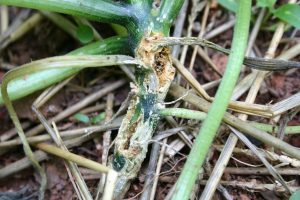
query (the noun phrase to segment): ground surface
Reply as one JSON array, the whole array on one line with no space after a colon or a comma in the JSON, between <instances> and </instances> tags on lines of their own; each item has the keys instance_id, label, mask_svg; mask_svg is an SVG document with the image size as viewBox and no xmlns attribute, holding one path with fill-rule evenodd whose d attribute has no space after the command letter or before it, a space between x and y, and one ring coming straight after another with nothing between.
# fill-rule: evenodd
<instances>
[{"instance_id":1,"label":"ground surface","mask_svg":"<svg viewBox=\"0 0 300 200\"><path fill-rule=\"evenodd\" d=\"M62 55L81 45L46 19L44 20L19 40L11 44L1 52L0 81L7 70L4 66L9 65L16 67L28 62L56 55ZM75 103L80 101L90 94L109 85L122 77L125 77L124 73L116 68L98 70L94 69L83 71L47 103L41 110L47 119L56 115ZM300 69L283 72L276 72L266 78L255 103L264 104L277 102L290 96L300 91ZM46 199L77 199L77 198L62 161L56 158L42 162L49 180ZM156 193L156 200L164 199L175 182L184 164L185 158L189 151L189 147L184 147L181 151L171 158L165 157L166 162L162 166L161 173ZM35 199L29 195L34 195L38 187L38 177L32 169L26 169L0 180L0 192L16 192L25 188L24 196ZM266 190L260 190L224 185L233 199L241 199L245 200L252 199L286 199L283 193ZM73 152L94 160L101 162L102 146L101 132L99 138L85 143L79 147L72 149ZM17 101L15 106L22 121L28 123L30 127L34 127L38 122L30 109L32 103L39 93ZM193 68L192 73L200 83L204 84L219 78L217 74L212 71L208 64L198 56ZM241 175L225 173L222 180L230 182L237 181L258 184L275 183L271 175L257 175L253 174ZM225 23L230 19L228 11L215 4L210 7L208 22L208 31ZM144 188L145 175L149 160L150 152L138 177L132 184L126 198L137 199ZM255 45L256 53L264 54L274 32L262 30L269 25L264 23L262 29L259 33ZM24 157L21 146L13 149L0 157L0 168ZM262 164L259 160L236 154L229 164L229 167L245 167ZM74 119L73 115L57 123L60 131L85 127L90 125ZM4 107L0 105L0 135L6 134L13 126ZM230 49L232 34L232 28L211 39L213 42ZM223 54L208 50L208 54L220 71L224 72L227 59ZM92 193L96 191L99 175L82 169L83 174ZM114 104L119 105L126 97L129 90L129 79L127 84L111 93L115 95ZM299 31L291 38L292 28L284 34L284 38L290 38L289 42L279 44L278 55L284 48L288 48L300 41L292 38L300 37ZM219 152L213 149L205 166L207 172L212 169L218 158ZM191 121L177 119L180 126L190 125L190 133L197 133L199 122ZM113 32L108 25L104 30L102 25L94 25L103 37L111 36ZM300 136L287 136L283 139L300 149ZM228 130L224 130L215 141L216 146L224 144L228 135ZM196 18L192 34L197 37L199 30L199 24L203 11ZM300 115L298 114L288 121L288 125L300 125ZM299 175L284 176L286 181L299 181ZM157 131L162 131L170 128L163 119ZM189 48L185 64L189 66L193 48ZM89 106L105 104L107 99L105 96ZM105 111L105 106L104 109L86 113L90 117L95 116ZM12 8L10 9L11 21L20 10ZM250 116L250 120L266 122L270 121ZM218 199L225 199L218 191L213 198ZM198 196L203 188L202 184L194 195ZM168 144L179 137L173 135L169 140ZM217 89L214 88L208 91L212 96ZM210 176L205 172L202 179L206 180ZM112 131L112 138L116 136L116 131ZM183 33L186 34L187 20ZM258 146L264 148L264 145L258 142ZM118 111L118 106L114 106L114 111ZM292 60L300 61L299 56ZM243 144L239 143L240 147L244 148ZM248 73L248 68L244 73ZM182 85L186 84L182 80ZM274 165L279 163L275 161Z\"/></svg>"}]
</instances>

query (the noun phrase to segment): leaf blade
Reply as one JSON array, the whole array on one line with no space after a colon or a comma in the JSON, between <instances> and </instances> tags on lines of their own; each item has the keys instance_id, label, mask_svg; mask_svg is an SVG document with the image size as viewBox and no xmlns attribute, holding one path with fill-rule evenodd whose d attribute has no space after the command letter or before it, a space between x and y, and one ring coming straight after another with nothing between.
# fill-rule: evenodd
<instances>
[{"instance_id":1,"label":"leaf blade","mask_svg":"<svg viewBox=\"0 0 300 200\"><path fill-rule=\"evenodd\" d=\"M236 0L218 0L218 3L224 7L225 8L232 12L236 13L237 9L237 4Z\"/></svg>"},{"instance_id":2,"label":"leaf blade","mask_svg":"<svg viewBox=\"0 0 300 200\"><path fill-rule=\"evenodd\" d=\"M87 124L88 122L89 124L90 120L88 116L84 114L80 113L78 113L73 116L76 120Z\"/></svg>"},{"instance_id":3,"label":"leaf blade","mask_svg":"<svg viewBox=\"0 0 300 200\"><path fill-rule=\"evenodd\" d=\"M267 8L272 9L276 1L277 0L257 0L257 6L260 7L269 7Z\"/></svg>"},{"instance_id":4,"label":"leaf blade","mask_svg":"<svg viewBox=\"0 0 300 200\"><path fill-rule=\"evenodd\" d=\"M290 197L289 200L299 200L300 198L300 190L295 191Z\"/></svg>"},{"instance_id":5,"label":"leaf blade","mask_svg":"<svg viewBox=\"0 0 300 200\"><path fill-rule=\"evenodd\" d=\"M82 25L78 26L76 33L78 38L81 42L85 44L90 42L94 39L94 35L93 30L90 26L85 25Z\"/></svg>"},{"instance_id":6,"label":"leaf blade","mask_svg":"<svg viewBox=\"0 0 300 200\"><path fill-rule=\"evenodd\" d=\"M284 21L297 28L298 29L300 29L300 6L297 4L286 4L282 6L281 6L273 12L274 15L280 19Z\"/></svg>"}]
</instances>

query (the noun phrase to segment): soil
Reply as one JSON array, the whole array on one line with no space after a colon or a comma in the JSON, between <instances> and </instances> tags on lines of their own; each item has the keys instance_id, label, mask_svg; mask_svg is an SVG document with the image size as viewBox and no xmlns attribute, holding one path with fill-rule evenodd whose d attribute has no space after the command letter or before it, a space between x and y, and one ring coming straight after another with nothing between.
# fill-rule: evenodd
<instances>
[{"instance_id":1,"label":"soil","mask_svg":"<svg viewBox=\"0 0 300 200\"><path fill-rule=\"evenodd\" d=\"M81 45L46 19L36 27L19 40L9 45L2 53L1 57L2 61L16 67L31 61L58 55L63 55ZM82 72L48 102L41 110L44 116L49 119L94 92L125 76L120 70L109 68L111 69L89 69ZM266 78L255 103L266 104L278 102L300 91L300 70L293 69L286 72L275 72ZM42 164L45 169L48 179L48 184L45 199L53 200L64 199L78 199L66 170L64 163L61 159L50 156L50 158ZM39 185L39 178L33 169L29 168L16 173L6 178L0 180L0 200L3 196L16 195L12 199L35 199ZM181 152L168 160L162 167L157 188L155 199L160 200L164 199L176 181L184 165L185 157L190 150L186 146ZM224 186L232 197L234 199L248 200L253 199L287 199L286 194L267 190L257 191L230 186ZM31 105L34 100L41 92L41 91L17 101L15 107L22 122L29 123L29 127L33 127L38 124L38 120L31 110ZM87 142L78 147L71 150L72 152L93 160L101 162L102 149L96 146L102 142L102 136L96 140ZM219 76L198 56L192 73L200 83L205 83L219 79ZM133 182L125 198L131 199L138 199L143 190L150 154L149 152L139 175ZM269 175L241 175L223 174L222 181L234 181L260 183L273 183L274 179ZM0 168L25 157L20 146L0 156ZM0 137L14 127L4 106L0 106ZM229 20L228 12L224 10L217 4L213 4L211 14L215 21L216 26ZM226 68L227 57L220 53L208 49L208 54L219 70L223 73ZM69 130L88 125L75 119L72 116L57 123L59 130ZM268 46L266 42L271 40L272 34L268 31L260 31L256 42L257 48L263 54ZM236 159L231 159L228 166L233 167L247 167L239 161L253 165L259 165L261 161L237 155ZM92 194L94 194L97 188L99 176L83 170L83 175ZM231 29L211 40L229 49L233 32ZM115 91L115 104L121 104L125 99L130 89L128 83L125 86ZM205 169L208 173L215 164L220 154L216 151L212 150L210 158L206 163ZM285 136L284 140L296 147L300 148L300 135ZM113 34L113 30L108 25L104 30L102 24L94 24L100 33L107 37ZM181 125L192 125L191 132L196 134L200 123L191 121L177 119ZM228 130L215 139L215 144L224 144L228 135ZM296 114L293 118L288 121L288 125L300 125L300 115ZM296 180L295 186L299 186L299 175L292 176L282 176L286 181ZM286 47L296 45L293 41L286 44L281 44L278 49L279 53ZM189 66L193 48L189 48L185 65ZM12 19L21 9L10 8ZM195 195L199 198L204 185L200 184ZM224 199L222 194L217 191L213 199ZM105 111L101 110L86 114L90 116L95 116ZM0 81L7 70L0 67ZM284 34L285 39L290 37L292 31L288 31ZM267 122L255 117L249 117L250 120ZM95 104L106 103L106 96ZM206 180L210 176L206 173L200 176ZM216 88L209 90L209 94L214 95ZM265 148L264 144L258 143L259 147ZM117 133L113 130L112 135L113 139ZM292 60L300 61L300 56ZM194 31L192 35L197 36L198 32ZM295 37L299 37L300 33L298 30ZM115 106L114 113L119 109ZM244 148L244 144L238 145ZM170 140L176 138L171 136ZM164 119L161 124L165 124ZM167 126L162 126L167 130Z\"/></svg>"}]
</instances>

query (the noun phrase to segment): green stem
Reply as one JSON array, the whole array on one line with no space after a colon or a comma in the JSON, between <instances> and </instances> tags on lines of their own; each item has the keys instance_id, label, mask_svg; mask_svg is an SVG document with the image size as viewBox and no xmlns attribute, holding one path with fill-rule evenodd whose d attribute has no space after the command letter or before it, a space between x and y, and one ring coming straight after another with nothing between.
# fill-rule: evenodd
<instances>
[{"instance_id":1,"label":"green stem","mask_svg":"<svg viewBox=\"0 0 300 200\"><path fill-rule=\"evenodd\" d=\"M36 0L0 0L0 5L8 5L36 9L62 13L72 15L83 17L89 19L103 22L112 23L123 24L131 20L131 13L129 9L119 4L112 1L96 0Z\"/></svg>"},{"instance_id":2,"label":"green stem","mask_svg":"<svg viewBox=\"0 0 300 200\"><path fill-rule=\"evenodd\" d=\"M28 76L16 79L11 82L8 87L8 93L11 100L15 100L21 98L41 89L45 88L53 84L63 80L68 77L79 72L79 71L83 69L77 68L61 68L57 69L51 69L45 70L28 75ZM102 41L96 42L86 46L73 51L67 55L85 55L108 54L106 55L113 54L128 54L129 50L128 45L128 39L124 37L112 37ZM0 105L3 104L3 98L0 92Z\"/></svg>"},{"instance_id":3,"label":"green stem","mask_svg":"<svg viewBox=\"0 0 300 200\"><path fill-rule=\"evenodd\" d=\"M193 110L191 110L183 108L162 108L164 109L160 109L160 115L165 116L170 116L182 118L187 119L193 119L203 121L207 116L208 115L204 112Z\"/></svg>"},{"instance_id":4,"label":"green stem","mask_svg":"<svg viewBox=\"0 0 300 200\"><path fill-rule=\"evenodd\" d=\"M80 42L76 32L77 31L77 27L68 19L61 15L56 13L45 11L41 11L42 14L55 24L60 28L67 33L74 39Z\"/></svg>"},{"instance_id":5,"label":"green stem","mask_svg":"<svg viewBox=\"0 0 300 200\"><path fill-rule=\"evenodd\" d=\"M155 29L159 32L161 32L165 34L165 35L169 35L170 28L173 22L178 15L179 12L184 2L184 0L171 0L173 1L167 0L163 0L160 7L158 14L154 16L153 15L156 28Z\"/></svg>"},{"instance_id":6,"label":"green stem","mask_svg":"<svg viewBox=\"0 0 300 200\"><path fill-rule=\"evenodd\" d=\"M278 132L279 128L280 128L279 126L275 126L267 124L254 122L249 122L250 125L252 125L257 128L264 131L271 133ZM287 134L299 134L300 132L300 126L287 126L286 128L285 126L284 133Z\"/></svg>"},{"instance_id":7,"label":"green stem","mask_svg":"<svg viewBox=\"0 0 300 200\"><path fill-rule=\"evenodd\" d=\"M150 10L151 5L153 1L154 0L127 0L126 2L130 4L135 5L140 4L138 5L143 5L143 7L148 9L149 10Z\"/></svg>"},{"instance_id":8,"label":"green stem","mask_svg":"<svg viewBox=\"0 0 300 200\"><path fill-rule=\"evenodd\" d=\"M228 113L225 113L223 120L225 123L230 125L234 127L238 130L259 140L266 144L294 157L295 158L300 160L300 150L289 144L261 130L249 125L248 123ZM211 103L205 100L194 94L190 93L187 94L188 91L180 86L177 85L173 83L169 91L169 93L175 98L181 98L185 101L206 112L208 112L211 107Z\"/></svg>"},{"instance_id":9,"label":"green stem","mask_svg":"<svg viewBox=\"0 0 300 200\"><path fill-rule=\"evenodd\" d=\"M126 0L127 3L134 4L146 4L150 5L153 1L154 0Z\"/></svg>"},{"instance_id":10,"label":"green stem","mask_svg":"<svg viewBox=\"0 0 300 200\"><path fill-rule=\"evenodd\" d=\"M237 18L232 45L232 52L229 57L226 71L224 75L220 86L217 92L216 97L209 112L207 117L204 122L197 137L193 147L184 166L183 170L176 184L173 200L181 200L188 199L198 176L198 173L203 163L217 131L227 107L239 74L243 60L247 42L249 28L251 9L251 1L239 1L239 5L237 14Z\"/></svg>"},{"instance_id":11,"label":"green stem","mask_svg":"<svg viewBox=\"0 0 300 200\"><path fill-rule=\"evenodd\" d=\"M207 114L204 112L193 110L182 108L165 108L160 110L160 115L165 116L170 116L182 118L187 119L193 119L202 121L206 118ZM248 122L250 126L251 125L252 125L257 128L264 131L272 133L272 132L276 132L280 129L278 128L280 127L267 124L254 122ZM284 131L285 134L299 134L300 132L300 126L287 126Z\"/></svg>"}]
</instances>

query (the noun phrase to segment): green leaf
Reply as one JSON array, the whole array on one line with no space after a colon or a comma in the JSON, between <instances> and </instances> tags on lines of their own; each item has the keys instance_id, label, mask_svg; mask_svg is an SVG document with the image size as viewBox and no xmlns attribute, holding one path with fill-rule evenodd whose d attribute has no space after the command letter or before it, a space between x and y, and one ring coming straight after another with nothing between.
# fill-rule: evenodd
<instances>
[{"instance_id":1,"label":"green leaf","mask_svg":"<svg viewBox=\"0 0 300 200\"><path fill-rule=\"evenodd\" d=\"M257 6L260 7L267 7L272 10L273 7L276 1L277 0L257 0Z\"/></svg>"},{"instance_id":2,"label":"green leaf","mask_svg":"<svg viewBox=\"0 0 300 200\"><path fill-rule=\"evenodd\" d=\"M127 29L123 26L116 24L110 24L111 26L117 34L117 35L122 36L128 36L128 34Z\"/></svg>"},{"instance_id":3,"label":"green leaf","mask_svg":"<svg viewBox=\"0 0 300 200\"><path fill-rule=\"evenodd\" d=\"M94 38L94 36L93 29L90 27L86 25L80 25L79 27L78 25L77 32L77 36L79 40L83 43L87 43L91 42Z\"/></svg>"},{"instance_id":4,"label":"green leaf","mask_svg":"<svg viewBox=\"0 0 300 200\"><path fill-rule=\"evenodd\" d=\"M237 8L237 4L236 0L218 0L218 3L227 9L233 12L236 12Z\"/></svg>"},{"instance_id":5,"label":"green leaf","mask_svg":"<svg viewBox=\"0 0 300 200\"><path fill-rule=\"evenodd\" d=\"M300 198L300 190L295 191L290 197L289 200L299 200Z\"/></svg>"},{"instance_id":6,"label":"green leaf","mask_svg":"<svg viewBox=\"0 0 300 200\"><path fill-rule=\"evenodd\" d=\"M286 4L281 6L273 12L275 16L284 21L290 24L298 29L300 29L300 6L297 4Z\"/></svg>"},{"instance_id":7,"label":"green leaf","mask_svg":"<svg viewBox=\"0 0 300 200\"><path fill-rule=\"evenodd\" d=\"M89 117L87 115L79 113L78 113L73 116L76 120L77 120L84 123L89 123L90 121Z\"/></svg>"},{"instance_id":8,"label":"green leaf","mask_svg":"<svg viewBox=\"0 0 300 200\"><path fill-rule=\"evenodd\" d=\"M105 112L103 112L98 115L91 118L91 122L92 124L96 124L104 120L105 118Z\"/></svg>"}]
</instances>

